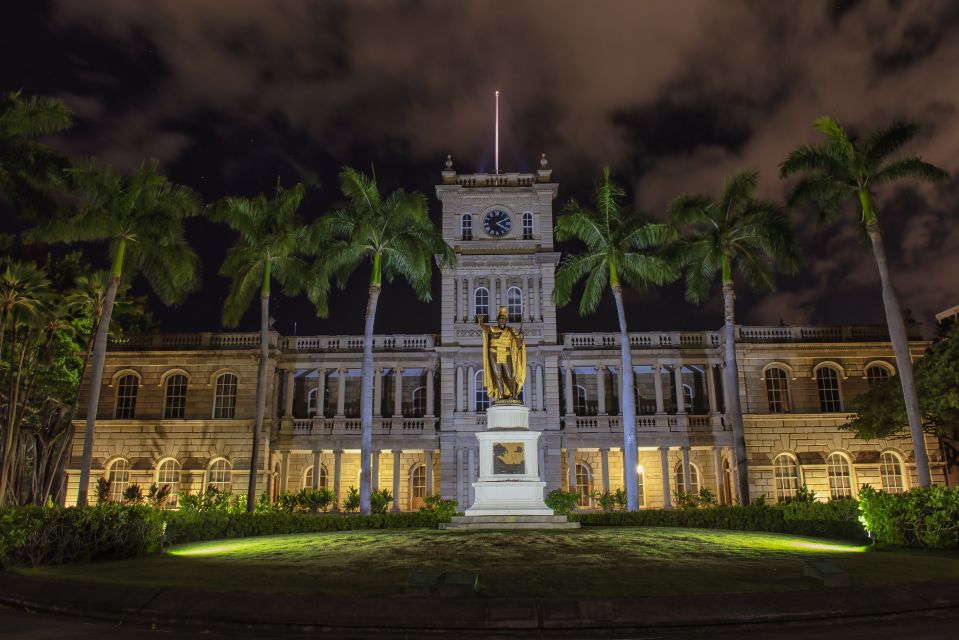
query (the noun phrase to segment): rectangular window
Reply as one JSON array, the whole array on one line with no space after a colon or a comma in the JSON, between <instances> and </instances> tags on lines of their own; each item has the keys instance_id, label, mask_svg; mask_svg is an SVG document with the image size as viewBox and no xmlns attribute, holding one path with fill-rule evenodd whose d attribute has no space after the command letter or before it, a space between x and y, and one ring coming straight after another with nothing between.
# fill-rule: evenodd
<instances>
[{"instance_id":1,"label":"rectangular window","mask_svg":"<svg viewBox=\"0 0 959 640\"><path fill-rule=\"evenodd\" d=\"M164 419L183 419L185 416L186 396L187 390L187 379L185 375L177 374L169 377L166 384L166 393L164 411Z\"/></svg>"},{"instance_id":2,"label":"rectangular window","mask_svg":"<svg viewBox=\"0 0 959 640\"><path fill-rule=\"evenodd\" d=\"M117 385L115 419L133 419L135 416L135 412L139 380L136 375L129 374L121 377Z\"/></svg>"}]
</instances>

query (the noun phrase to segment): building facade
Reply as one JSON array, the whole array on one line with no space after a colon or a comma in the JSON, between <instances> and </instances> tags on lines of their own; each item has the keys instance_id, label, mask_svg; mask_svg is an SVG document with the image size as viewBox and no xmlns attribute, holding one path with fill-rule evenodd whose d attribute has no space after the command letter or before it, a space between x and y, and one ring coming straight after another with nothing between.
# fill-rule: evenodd
<instances>
[{"instance_id":1,"label":"building facade","mask_svg":"<svg viewBox=\"0 0 959 640\"><path fill-rule=\"evenodd\" d=\"M472 483L479 475L477 431L484 430L487 399L482 382L481 335L476 316L494 316L501 305L526 336L529 365L522 400L530 409L530 428L540 431L539 467L548 487L580 491L584 509L594 506L591 494L637 482L642 507L672 507L676 492L708 489L724 504L736 496L732 434L724 415L722 337L719 331L630 333L636 397L639 467L624 470L620 384L619 333L559 333L552 296L559 255L553 248L553 203L557 189L544 155L536 174L456 174L449 159L435 192L442 207L442 235L456 252L456 266L442 270L441 331L439 335L375 335L373 485L392 491L394 510L415 510L433 493L458 501L461 510L472 503ZM917 483L912 443L908 437L866 442L843 430L849 400L876 381L896 375L895 358L884 327L737 327L737 348L751 496L776 501L806 485L822 498L852 496L865 484L901 492ZM172 484L174 491L198 491L208 485L244 494L249 478L259 333L200 333L133 337L109 350L96 425L92 482L108 477L116 497L129 485ZM267 418L261 437L257 490L273 497L305 487L330 487L342 501L359 482L360 444L359 397L363 336L283 336L271 334ZM68 479L67 504L76 502L84 423L78 420ZM935 437L926 440L934 482L945 482L944 460ZM929 345L916 337L910 347L915 358ZM85 380L79 416L90 390Z\"/></svg>"}]
</instances>

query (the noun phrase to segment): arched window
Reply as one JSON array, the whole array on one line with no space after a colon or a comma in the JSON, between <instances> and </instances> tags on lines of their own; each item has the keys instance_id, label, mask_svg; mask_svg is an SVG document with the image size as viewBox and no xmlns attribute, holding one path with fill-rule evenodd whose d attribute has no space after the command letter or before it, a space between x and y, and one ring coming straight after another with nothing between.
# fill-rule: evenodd
<instances>
[{"instance_id":1,"label":"arched window","mask_svg":"<svg viewBox=\"0 0 959 640\"><path fill-rule=\"evenodd\" d=\"M304 472L303 487L308 488L312 488L313 484L313 480L314 466L310 465ZM328 474L325 465L321 464L320 467L319 488L326 488L328 485Z\"/></svg>"},{"instance_id":2,"label":"arched window","mask_svg":"<svg viewBox=\"0 0 959 640\"><path fill-rule=\"evenodd\" d=\"M318 388L313 388L308 392L307 399L307 413L309 417L313 417L316 412L317 406Z\"/></svg>"},{"instance_id":3,"label":"arched window","mask_svg":"<svg viewBox=\"0 0 959 640\"><path fill-rule=\"evenodd\" d=\"M474 306L476 315L489 317L489 312L490 308L489 301L490 301L489 290L485 287L477 287L474 293Z\"/></svg>"},{"instance_id":4,"label":"arched window","mask_svg":"<svg viewBox=\"0 0 959 640\"><path fill-rule=\"evenodd\" d=\"M690 493L694 496L698 496L700 489L700 476L699 471L695 464L690 463L690 484L691 488ZM675 468L675 492L685 491L685 484L683 462L678 462Z\"/></svg>"},{"instance_id":5,"label":"arched window","mask_svg":"<svg viewBox=\"0 0 959 640\"><path fill-rule=\"evenodd\" d=\"M490 399L487 393L485 385L483 381L483 370L481 369L475 373L475 394L474 399L476 412L484 412L490 407Z\"/></svg>"},{"instance_id":6,"label":"arched window","mask_svg":"<svg viewBox=\"0 0 959 640\"><path fill-rule=\"evenodd\" d=\"M692 409L694 401L694 391L692 386L688 384L683 384L683 393L684 405L686 412L693 413Z\"/></svg>"},{"instance_id":7,"label":"arched window","mask_svg":"<svg viewBox=\"0 0 959 640\"><path fill-rule=\"evenodd\" d=\"M866 378L869 385L870 386L886 381L890 376L889 370L883 366L874 364L866 368Z\"/></svg>"},{"instance_id":8,"label":"arched window","mask_svg":"<svg viewBox=\"0 0 959 640\"><path fill-rule=\"evenodd\" d=\"M158 487L169 485L170 489L169 497L167 501L167 505L175 508L180 487L181 467L177 460L170 458L161 462L157 468L156 477L156 483Z\"/></svg>"},{"instance_id":9,"label":"arched window","mask_svg":"<svg viewBox=\"0 0 959 640\"><path fill-rule=\"evenodd\" d=\"M134 419L136 404L139 382L139 378L132 373L121 376L117 384L115 416L116 419Z\"/></svg>"},{"instance_id":10,"label":"arched window","mask_svg":"<svg viewBox=\"0 0 959 640\"><path fill-rule=\"evenodd\" d=\"M880 468L881 484L884 491L891 493L903 493L904 489L903 471L901 459L895 454L891 452L885 452L881 454Z\"/></svg>"},{"instance_id":11,"label":"arched window","mask_svg":"<svg viewBox=\"0 0 959 640\"><path fill-rule=\"evenodd\" d=\"M468 213L462 215L461 220L461 234L463 240L473 240L473 222L472 215Z\"/></svg>"},{"instance_id":12,"label":"arched window","mask_svg":"<svg viewBox=\"0 0 959 640\"><path fill-rule=\"evenodd\" d=\"M790 413L788 391L788 380L786 371L778 367L771 367L765 373L765 380L770 413Z\"/></svg>"},{"instance_id":13,"label":"arched window","mask_svg":"<svg viewBox=\"0 0 959 640\"><path fill-rule=\"evenodd\" d=\"M510 287L507 291L507 306L508 320L511 322L520 322L522 319L523 305L523 295L521 290L517 287Z\"/></svg>"},{"instance_id":14,"label":"arched window","mask_svg":"<svg viewBox=\"0 0 959 640\"><path fill-rule=\"evenodd\" d=\"M272 473L271 485L271 501L275 502L279 499L280 491L280 485L281 465L277 462L274 466Z\"/></svg>"},{"instance_id":15,"label":"arched window","mask_svg":"<svg viewBox=\"0 0 959 640\"><path fill-rule=\"evenodd\" d=\"M215 419L231 419L235 417L236 400L237 392L237 375L230 373L223 373L216 378L213 417Z\"/></svg>"},{"instance_id":16,"label":"arched window","mask_svg":"<svg viewBox=\"0 0 959 640\"><path fill-rule=\"evenodd\" d=\"M524 212L522 216L522 232L524 240L529 240L533 238L533 214L530 212Z\"/></svg>"},{"instance_id":17,"label":"arched window","mask_svg":"<svg viewBox=\"0 0 959 640\"><path fill-rule=\"evenodd\" d=\"M780 454L775 458L774 463L775 486L777 499L781 501L787 498L791 498L795 496L799 488L799 470L796 460L791 456L787 454Z\"/></svg>"},{"instance_id":18,"label":"arched window","mask_svg":"<svg viewBox=\"0 0 959 640\"><path fill-rule=\"evenodd\" d=\"M185 374L175 374L168 377L166 381L164 409L164 419L181 419L185 417L186 397L188 380Z\"/></svg>"},{"instance_id":19,"label":"arched window","mask_svg":"<svg viewBox=\"0 0 959 640\"><path fill-rule=\"evenodd\" d=\"M827 472L829 483L831 499L835 499L848 498L852 497L852 483L850 465L848 460L843 454L837 453L831 453L827 459Z\"/></svg>"},{"instance_id":20,"label":"arched window","mask_svg":"<svg viewBox=\"0 0 959 640\"><path fill-rule=\"evenodd\" d=\"M411 417L419 418L426 415L426 391L425 387L421 386L412 390L412 408Z\"/></svg>"},{"instance_id":21,"label":"arched window","mask_svg":"<svg viewBox=\"0 0 959 640\"><path fill-rule=\"evenodd\" d=\"M585 387L581 385L574 385L574 395L573 402L574 414L580 416L584 416L588 414L587 395Z\"/></svg>"},{"instance_id":22,"label":"arched window","mask_svg":"<svg viewBox=\"0 0 959 640\"><path fill-rule=\"evenodd\" d=\"M110 490L110 500L116 502L121 502L123 498L123 494L129 484L130 473L128 460L121 458L117 458L109 467L105 478L111 483Z\"/></svg>"},{"instance_id":23,"label":"arched window","mask_svg":"<svg viewBox=\"0 0 959 640\"><path fill-rule=\"evenodd\" d=\"M208 470L208 480L206 484L212 486L221 491L231 491L232 487L232 466L226 459L220 458L213 461Z\"/></svg>"},{"instance_id":24,"label":"arched window","mask_svg":"<svg viewBox=\"0 0 959 640\"><path fill-rule=\"evenodd\" d=\"M426 489L426 466L423 464L417 464L411 469L409 482L410 490L410 498L409 507L411 511L416 511L425 505Z\"/></svg>"},{"instance_id":25,"label":"arched window","mask_svg":"<svg viewBox=\"0 0 959 640\"><path fill-rule=\"evenodd\" d=\"M822 412L838 412L842 411L839 381L839 375L836 369L827 366L821 368L816 371L816 377L821 409Z\"/></svg>"},{"instance_id":26,"label":"arched window","mask_svg":"<svg viewBox=\"0 0 959 640\"><path fill-rule=\"evenodd\" d=\"M592 503L591 492L592 492L591 471L588 465L584 463L576 463L575 468L575 472L576 490L580 497L578 504L581 507L591 507Z\"/></svg>"}]
</instances>

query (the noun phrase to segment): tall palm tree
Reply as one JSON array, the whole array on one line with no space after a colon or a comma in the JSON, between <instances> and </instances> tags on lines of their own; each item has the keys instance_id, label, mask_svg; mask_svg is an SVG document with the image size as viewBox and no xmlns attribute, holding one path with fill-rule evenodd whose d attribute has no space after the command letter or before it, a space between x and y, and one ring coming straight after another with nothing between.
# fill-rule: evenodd
<instances>
[{"instance_id":1,"label":"tall palm tree","mask_svg":"<svg viewBox=\"0 0 959 640\"><path fill-rule=\"evenodd\" d=\"M755 197L759 173L749 170L743 170L733 175L726 183L718 199L700 195L683 194L673 200L668 207L671 222L683 228L685 237L681 250L686 271L686 298L697 305L707 300L717 273L721 279L724 308L724 393L726 413L732 426L736 464L738 496L740 504L750 504L748 475L735 346L735 272L753 289L761 291L775 290L774 269L793 272L797 269L799 251L788 213L780 203Z\"/></svg>"},{"instance_id":2,"label":"tall palm tree","mask_svg":"<svg viewBox=\"0 0 959 640\"><path fill-rule=\"evenodd\" d=\"M891 157L918 134L919 125L913 122L896 121L863 140L850 137L840 123L825 115L814 122L813 127L825 135L827 141L818 145L801 145L791 152L780 168L780 176L784 178L796 173L804 174L788 198L791 206L810 199L819 205L823 222L835 218L841 208L849 202L857 203L861 215L860 220L870 241L879 273L886 320L898 367L916 460L920 485L929 486L931 480L919 406L915 387L906 331L898 297L890 275L878 213L874 205L874 187L904 178L936 182L949 178L946 172L914 155Z\"/></svg>"},{"instance_id":3,"label":"tall palm tree","mask_svg":"<svg viewBox=\"0 0 959 640\"><path fill-rule=\"evenodd\" d=\"M308 228L300 222L296 214L305 193L304 185L298 184L288 190L282 188L278 181L274 197L270 198L262 194L254 198L228 197L212 210L212 218L223 222L240 235L229 251L219 273L232 279L231 287L224 304L223 321L227 327L236 327L251 304L258 290L260 299L260 355L258 367L255 412L249 482L247 496L247 511L252 512L255 507L261 433L265 410L267 386L267 368L269 356L269 304L272 279L283 285L285 295L292 295L302 288L309 268L302 256L308 253Z\"/></svg>"},{"instance_id":4,"label":"tall palm tree","mask_svg":"<svg viewBox=\"0 0 959 640\"><path fill-rule=\"evenodd\" d=\"M631 353L622 293L624 284L641 291L651 284L662 285L678 278L678 270L674 262L656 248L675 240L675 230L668 225L650 222L621 204L625 191L612 181L607 167L601 182L596 185L591 208L572 201L566 204L555 225L555 238L560 241L576 239L585 244L585 250L578 254L567 254L556 273L554 299L559 307L569 304L576 284L585 278L585 286L579 307L580 315L586 315L595 312L608 285L615 301L620 332L621 380L620 399L623 417L624 445L624 464L628 478L637 465L635 396ZM638 487L636 481L629 481L626 486L628 511L638 510Z\"/></svg>"},{"instance_id":5,"label":"tall palm tree","mask_svg":"<svg viewBox=\"0 0 959 640\"><path fill-rule=\"evenodd\" d=\"M378 301L384 281L389 284L398 277L408 281L421 301L429 301L433 260L437 257L441 267L451 266L455 259L453 253L429 218L426 199L421 193L397 189L385 198L381 196L375 179L348 167L340 173L340 187L347 201L319 221L315 228L316 237L329 243L321 268L326 278L333 277L340 288L344 288L350 276L361 264L368 263L371 268L368 286L368 300L365 316L361 387L361 451L360 512L366 514L370 513L373 392L373 331ZM322 295L312 295L321 315L326 312L326 301Z\"/></svg>"},{"instance_id":6,"label":"tall palm tree","mask_svg":"<svg viewBox=\"0 0 959 640\"><path fill-rule=\"evenodd\" d=\"M171 183L157 172L157 161L149 161L128 175L121 174L111 168L98 166L91 162L71 170L72 178L83 199L77 210L64 217L42 222L29 236L33 239L64 242L106 242L111 263L110 280L94 342L78 499L78 506L87 505L92 457L93 440L110 325L116 294L122 278L129 281L139 274L143 275L164 304L179 304L199 286L199 259L184 238L184 219L198 213L201 205L199 196L187 187Z\"/></svg>"}]
</instances>

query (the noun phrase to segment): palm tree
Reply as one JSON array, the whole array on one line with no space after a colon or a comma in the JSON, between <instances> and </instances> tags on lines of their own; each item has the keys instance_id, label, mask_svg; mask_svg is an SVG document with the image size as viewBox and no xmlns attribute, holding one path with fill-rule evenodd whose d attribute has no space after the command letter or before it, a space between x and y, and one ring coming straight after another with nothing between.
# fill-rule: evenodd
<instances>
[{"instance_id":1,"label":"palm tree","mask_svg":"<svg viewBox=\"0 0 959 640\"><path fill-rule=\"evenodd\" d=\"M184 219L198 213L201 206L199 196L186 187L174 184L158 173L156 161L149 161L128 175L120 174L113 169L88 163L70 171L83 200L76 211L64 217L43 222L29 234L32 239L65 242L106 242L111 263L110 281L94 343L78 499L78 506L87 505L92 457L93 440L110 325L116 294L122 278L129 281L141 273L164 304L179 304L199 286L199 259L184 238Z\"/></svg>"},{"instance_id":2,"label":"palm tree","mask_svg":"<svg viewBox=\"0 0 959 640\"><path fill-rule=\"evenodd\" d=\"M232 279L230 290L224 304L223 321L227 327L236 327L259 290L260 302L260 355L258 367L255 412L249 482L247 496L247 512L253 512L256 500L257 472L259 465L259 444L265 411L269 349L269 304L272 279L277 280L284 288L284 294L292 295L302 288L308 269L303 257L307 252L308 228L298 220L296 213L306 191L301 183L288 190L283 189L278 181L273 199L262 195L250 199L233 197L225 198L212 212L212 218L223 222L240 235L235 245L230 249L219 273Z\"/></svg>"},{"instance_id":3,"label":"palm tree","mask_svg":"<svg viewBox=\"0 0 959 640\"><path fill-rule=\"evenodd\" d=\"M0 97L0 194L9 199L15 206L34 211L47 203L47 195L50 188L60 183L62 171L67 165L66 159L38 142L40 138L63 131L72 125L72 117L69 108L59 99L39 97L22 98L19 91Z\"/></svg>"},{"instance_id":4,"label":"palm tree","mask_svg":"<svg viewBox=\"0 0 959 640\"><path fill-rule=\"evenodd\" d=\"M861 215L860 220L869 238L879 273L886 320L898 367L916 460L918 478L921 486L930 486L931 479L912 367L903 316L887 263L880 221L874 205L873 187L905 178L935 182L948 179L946 172L914 155L890 157L916 136L920 126L914 122L896 121L863 140L851 138L840 124L827 115L814 121L813 127L825 135L827 141L818 145L801 145L791 152L779 169L782 178L798 173L805 174L790 194L789 203L794 205L811 199L820 206L822 222L834 219L842 207L851 201L858 204Z\"/></svg>"},{"instance_id":5,"label":"palm tree","mask_svg":"<svg viewBox=\"0 0 959 640\"><path fill-rule=\"evenodd\" d=\"M421 193L397 189L384 199L381 195L375 179L348 167L340 173L340 187L347 201L319 221L314 229L316 237L329 243L323 263L321 281L333 276L340 288L345 288L348 279L360 264L368 262L371 266L365 319L361 387L361 454L360 511L364 514L370 513L373 388L373 331L377 306L384 280L388 284L398 277L408 281L421 301L429 301L433 258L437 257L441 267L451 266L455 259L453 253L429 218L426 199ZM321 315L327 312L325 295L311 295Z\"/></svg>"},{"instance_id":6,"label":"palm tree","mask_svg":"<svg viewBox=\"0 0 959 640\"><path fill-rule=\"evenodd\" d=\"M685 237L681 250L686 271L686 298L697 305L708 299L711 287L717 274L721 277L724 306L724 392L726 413L732 425L736 463L738 498L741 504L750 504L746 455L735 346L735 293L734 270L755 290L770 291L775 289L773 271L777 268L793 273L797 268L799 252L788 212L779 203L755 197L759 173L743 169L727 181L717 200L701 195L682 194L673 200L668 207L671 222L684 228Z\"/></svg>"},{"instance_id":7,"label":"palm tree","mask_svg":"<svg viewBox=\"0 0 959 640\"><path fill-rule=\"evenodd\" d=\"M607 167L601 182L595 186L592 209L573 201L566 204L555 225L555 238L560 241L577 239L585 243L585 251L578 254L568 254L561 263L555 278L554 301L561 307L569 303L576 285L585 278L586 282L579 308L580 315L586 315L595 312L608 285L615 300L620 331L621 379L620 394L623 418L624 444L624 464L628 478L637 465L635 398L631 353L622 293L624 284L642 291L651 284L662 285L678 278L678 270L674 262L655 249L675 239L675 230L668 225L649 222L633 211L622 207L623 189L612 181ZM635 481L627 482L627 510L638 510L638 487Z\"/></svg>"}]
</instances>

